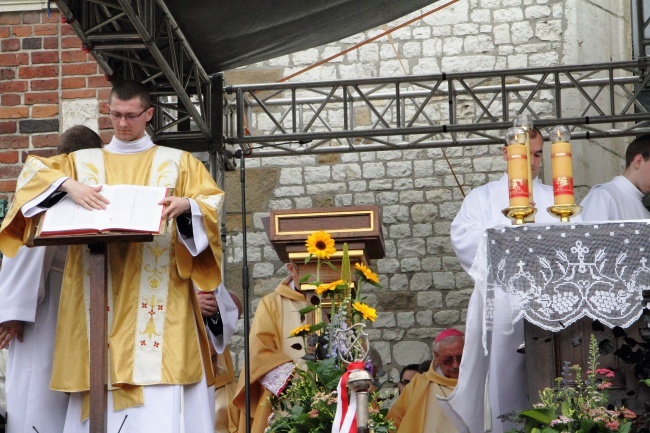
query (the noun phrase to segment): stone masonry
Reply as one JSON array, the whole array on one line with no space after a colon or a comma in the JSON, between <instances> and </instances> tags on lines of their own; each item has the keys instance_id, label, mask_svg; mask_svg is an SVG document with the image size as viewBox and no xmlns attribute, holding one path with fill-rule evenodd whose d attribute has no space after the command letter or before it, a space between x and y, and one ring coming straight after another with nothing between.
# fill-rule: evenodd
<instances>
[{"instance_id":1,"label":"stone masonry","mask_svg":"<svg viewBox=\"0 0 650 433\"><path fill-rule=\"evenodd\" d=\"M370 331L372 344L387 379L396 380L400 367L431 358L431 341L438 331L448 327L463 328L472 282L454 256L449 239L449 226L464 197L472 188L501 176L505 167L498 146L452 147L445 151L458 178L453 177L440 149L374 152L279 158L247 158L248 259L254 308L260 296L271 292L287 272L270 245L260 220L272 209L280 209L377 204L380 208L387 255L371 265L379 274L383 288L370 290L369 302L378 306L379 317ZM630 3L599 0L461 0L447 8L296 77L293 81L306 81L423 74L592 63L631 59ZM55 11L49 19L43 11L0 13L0 198L9 198L15 187L15 179L28 154L51 155L59 133L72 124L83 123L100 132L106 141L111 134L105 103L109 84L74 34ZM387 25L340 41L228 72L228 83L266 82L280 79L445 3L441 1ZM626 139L575 144L575 177L583 195L589 185L605 181L619 172ZM229 288L241 293L242 243L238 171L226 175L227 207L226 279ZM243 363L241 329L232 342L237 365ZM252 118L251 127L264 130L266 125ZM541 109L550 110L551 102L541 100ZM545 177L550 177L550 164L547 156ZM336 119L337 113L323 113L328 118Z\"/></svg>"}]
</instances>

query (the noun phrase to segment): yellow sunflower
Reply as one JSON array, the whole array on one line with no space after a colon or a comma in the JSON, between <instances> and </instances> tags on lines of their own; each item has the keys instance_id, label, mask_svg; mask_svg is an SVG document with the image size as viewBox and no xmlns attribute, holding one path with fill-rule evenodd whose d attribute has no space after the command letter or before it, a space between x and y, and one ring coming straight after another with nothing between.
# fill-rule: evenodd
<instances>
[{"instance_id":1,"label":"yellow sunflower","mask_svg":"<svg viewBox=\"0 0 650 433\"><path fill-rule=\"evenodd\" d=\"M375 283L379 283L379 279L377 275L371 270L361 263L356 263L354 268L363 273L365 279L371 282Z\"/></svg>"},{"instance_id":2,"label":"yellow sunflower","mask_svg":"<svg viewBox=\"0 0 650 433\"><path fill-rule=\"evenodd\" d=\"M356 310L361 313L364 319L373 322L377 319L377 313L375 309L357 300L352 306Z\"/></svg>"},{"instance_id":3,"label":"yellow sunflower","mask_svg":"<svg viewBox=\"0 0 650 433\"><path fill-rule=\"evenodd\" d=\"M336 252L334 245L335 243L330 234L321 230L322 231L317 231L308 236L306 243L307 251L313 255L320 259L329 259L330 256Z\"/></svg>"},{"instance_id":4,"label":"yellow sunflower","mask_svg":"<svg viewBox=\"0 0 650 433\"><path fill-rule=\"evenodd\" d=\"M310 330L310 325L302 325L290 331L290 337L303 336L309 334Z\"/></svg>"},{"instance_id":5,"label":"yellow sunflower","mask_svg":"<svg viewBox=\"0 0 650 433\"><path fill-rule=\"evenodd\" d=\"M315 290L316 294L321 295L329 291L335 291L338 285L340 285L345 284L343 280L337 280L331 283L325 283L318 286Z\"/></svg>"}]
</instances>

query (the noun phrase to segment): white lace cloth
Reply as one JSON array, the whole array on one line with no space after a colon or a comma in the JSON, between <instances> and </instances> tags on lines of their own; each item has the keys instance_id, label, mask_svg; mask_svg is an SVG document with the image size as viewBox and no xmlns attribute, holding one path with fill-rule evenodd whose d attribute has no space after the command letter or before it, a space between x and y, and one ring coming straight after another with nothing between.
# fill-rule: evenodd
<instances>
[{"instance_id":1,"label":"white lace cloth","mask_svg":"<svg viewBox=\"0 0 650 433\"><path fill-rule=\"evenodd\" d=\"M285 389L292 376L296 366L293 362L286 362L275 368L261 378L259 383L277 397Z\"/></svg>"},{"instance_id":2,"label":"white lace cloth","mask_svg":"<svg viewBox=\"0 0 650 433\"><path fill-rule=\"evenodd\" d=\"M650 254L650 225L645 221L570 224L560 223L554 225L538 224L519 226L505 226L487 230L478 249L474 265L470 271L484 300L483 325L485 343L485 330L509 334L513 332L513 324L523 318L544 329L555 332L584 317L589 317L610 327L619 326L625 328L634 323L643 312L642 291L650 289L650 269L647 265Z\"/></svg>"}]
</instances>

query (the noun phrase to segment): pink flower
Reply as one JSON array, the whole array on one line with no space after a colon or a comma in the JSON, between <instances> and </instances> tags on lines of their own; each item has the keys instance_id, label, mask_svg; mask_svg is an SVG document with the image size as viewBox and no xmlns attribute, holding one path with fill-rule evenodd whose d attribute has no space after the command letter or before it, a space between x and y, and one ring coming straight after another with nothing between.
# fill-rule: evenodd
<instances>
[{"instance_id":1,"label":"pink flower","mask_svg":"<svg viewBox=\"0 0 650 433\"><path fill-rule=\"evenodd\" d=\"M625 418L630 419L634 419L637 417L636 413L626 408L622 408L621 411L621 413Z\"/></svg>"},{"instance_id":2,"label":"pink flower","mask_svg":"<svg viewBox=\"0 0 650 433\"><path fill-rule=\"evenodd\" d=\"M615 431L619 429L619 422L615 420L613 420L611 421L606 423L605 426L607 428Z\"/></svg>"},{"instance_id":3,"label":"pink flower","mask_svg":"<svg viewBox=\"0 0 650 433\"><path fill-rule=\"evenodd\" d=\"M615 377L615 373L612 370L604 368L598 368L600 369L596 369L596 373L600 375L602 375L607 378L613 378Z\"/></svg>"},{"instance_id":4,"label":"pink flower","mask_svg":"<svg viewBox=\"0 0 650 433\"><path fill-rule=\"evenodd\" d=\"M609 382L603 382L597 385L598 390L599 389L606 389L610 387L611 387L612 384Z\"/></svg>"},{"instance_id":5,"label":"pink flower","mask_svg":"<svg viewBox=\"0 0 650 433\"><path fill-rule=\"evenodd\" d=\"M318 409L314 409L308 413L310 418L314 418L318 417L319 413Z\"/></svg>"}]
</instances>

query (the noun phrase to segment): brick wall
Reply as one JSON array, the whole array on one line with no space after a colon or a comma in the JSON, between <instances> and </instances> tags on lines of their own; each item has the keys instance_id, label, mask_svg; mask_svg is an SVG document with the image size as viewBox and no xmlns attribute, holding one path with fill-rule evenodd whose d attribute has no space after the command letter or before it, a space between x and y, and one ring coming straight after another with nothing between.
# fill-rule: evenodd
<instances>
[{"instance_id":1,"label":"brick wall","mask_svg":"<svg viewBox=\"0 0 650 433\"><path fill-rule=\"evenodd\" d=\"M93 99L106 102L110 85L91 55L82 50L80 40L75 36L71 26L61 22L61 15L53 10L49 18L45 12L35 12L11 13L3 12L0 17L0 198L8 198L15 189L15 180L27 156L31 154L45 156L52 155L58 143L59 133L63 131L64 118L62 106L66 101ZM97 125L104 141L109 141L112 134L105 104L99 104L102 117L98 112L99 121Z\"/></svg>"}]
</instances>

